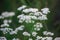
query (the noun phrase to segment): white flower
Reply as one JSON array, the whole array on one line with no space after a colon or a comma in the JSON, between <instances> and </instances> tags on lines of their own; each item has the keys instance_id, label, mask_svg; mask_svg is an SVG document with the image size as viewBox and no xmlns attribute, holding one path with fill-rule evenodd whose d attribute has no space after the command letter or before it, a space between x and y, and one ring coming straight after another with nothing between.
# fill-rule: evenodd
<instances>
[{"instance_id":1,"label":"white flower","mask_svg":"<svg viewBox=\"0 0 60 40\"><path fill-rule=\"evenodd\" d=\"M41 15L43 16L39 16L38 19L39 20L47 20L47 16L45 15Z\"/></svg>"},{"instance_id":2,"label":"white flower","mask_svg":"<svg viewBox=\"0 0 60 40\"><path fill-rule=\"evenodd\" d=\"M10 28L2 28L0 29L3 33L4 34L5 34L9 32L12 32L14 30Z\"/></svg>"},{"instance_id":3,"label":"white flower","mask_svg":"<svg viewBox=\"0 0 60 40\"><path fill-rule=\"evenodd\" d=\"M16 28L15 31L22 30L24 30L24 25L20 25L22 26Z\"/></svg>"},{"instance_id":4,"label":"white flower","mask_svg":"<svg viewBox=\"0 0 60 40\"><path fill-rule=\"evenodd\" d=\"M35 37L39 40L43 38L39 36Z\"/></svg>"},{"instance_id":5,"label":"white flower","mask_svg":"<svg viewBox=\"0 0 60 40\"><path fill-rule=\"evenodd\" d=\"M37 34L37 32L32 32L32 36L34 36L34 38Z\"/></svg>"},{"instance_id":6,"label":"white flower","mask_svg":"<svg viewBox=\"0 0 60 40\"><path fill-rule=\"evenodd\" d=\"M37 12L39 10L35 8L27 8L29 9L25 9L21 12L27 13L32 12Z\"/></svg>"},{"instance_id":7,"label":"white flower","mask_svg":"<svg viewBox=\"0 0 60 40\"><path fill-rule=\"evenodd\" d=\"M5 24L13 22L10 20L4 19L3 23Z\"/></svg>"},{"instance_id":8,"label":"white flower","mask_svg":"<svg viewBox=\"0 0 60 40\"><path fill-rule=\"evenodd\" d=\"M35 12L34 14L35 16L39 16L44 15L40 12Z\"/></svg>"},{"instance_id":9,"label":"white flower","mask_svg":"<svg viewBox=\"0 0 60 40\"><path fill-rule=\"evenodd\" d=\"M4 37L0 37L0 40L8 40Z\"/></svg>"},{"instance_id":10,"label":"white flower","mask_svg":"<svg viewBox=\"0 0 60 40\"><path fill-rule=\"evenodd\" d=\"M29 13L30 16L34 15L34 13Z\"/></svg>"},{"instance_id":11,"label":"white flower","mask_svg":"<svg viewBox=\"0 0 60 40\"><path fill-rule=\"evenodd\" d=\"M27 13L32 12L28 9L25 9L21 12Z\"/></svg>"},{"instance_id":12,"label":"white flower","mask_svg":"<svg viewBox=\"0 0 60 40\"><path fill-rule=\"evenodd\" d=\"M43 33L44 35L48 35L53 36L55 34L51 32L44 31Z\"/></svg>"},{"instance_id":13,"label":"white flower","mask_svg":"<svg viewBox=\"0 0 60 40\"><path fill-rule=\"evenodd\" d=\"M16 31L12 31L8 33L10 33L10 35L17 34L17 32Z\"/></svg>"},{"instance_id":14,"label":"white flower","mask_svg":"<svg viewBox=\"0 0 60 40\"><path fill-rule=\"evenodd\" d=\"M34 40L31 38L29 38L29 40Z\"/></svg>"},{"instance_id":15,"label":"white flower","mask_svg":"<svg viewBox=\"0 0 60 40\"><path fill-rule=\"evenodd\" d=\"M24 14L20 14L22 15L18 15L17 18L20 18L24 16Z\"/></svg>"},{"instance_id":16,"label":"white flower","mask_svg":"<svg viewBox=\"0 0 60 40\"><path fill-rule=\"evenodd\" d=\"M36 23L34 26L34 27L41 28L43 27L42 23Z\"/></svg>"},{"instance_id":17,"label":"white flower","mask_svg":"<svg viewBox=\"0 0 60 40\"><path fill-rule=\"evenodd\" d=\"M15 13L13 12L3 12L1 15L4 17L11 17L15 15Z\"/></svg>"},{"instance_id":18,"label":"white flower","mask_svg":"<svg viewBox=\"0 0 60 40\"><path fill-rule=\"evenodd\" d=\"M9 24L5 23L0 25L2 26L0 27L9 27Z\"/></svg>"},{"instance_id":19,"label":"white flower","mask_svg":"<svg viewBox=\"0 0 60 40\"><path fill-rule=\"evenodd\" d=\"M47 31L45 31L44 30L43 35L47 35Z\"/></svg>"},{"instance_id":20,"label":"white flower","mask_svg":"<svg viewBox=\"0 0 60 40\"><path fill-rule=\"evenodd\" d=\"M45 38L48 40L52 40L54 38L50 37Z\"/></svg>"},{"instance_id":21,"label":"white flower","mask_svg":"<svg viewBox=\"0 0 60 40\"><path fill-rule=\"evenodd\" d=\"M8 20L9 23L13 22L11 21L13 20Z\"/></svg>"},{"instance_id":22,"label":"white flower","mask_svg":"<svg viewBox=\"0 0 60 40\"><path fill-rule=\"evenodd\" d=\"M46 40L48 38L44 37L40 40Z\"/></svg>"},{"instance_id":23,"label":"white flower","mask_svg":"<svg viewBox=\"0 0 60 40\"><path fill-rule=\"evenodd\" d=\"M13 21L5 19L3 22L4 24L11 23Z\"/></svg>"},{"instance_id":24,"label":"white flower","mask_svg":"<svg viewBox=\"0 0 60 40\"><path fill-rule=\"evenodd\" d=\"M19 23L23 23L25 21L20 19L19 22Z\"/></svg>"},{"instance_id":25,"label":"white flower","mask_svg":"<svg viewBox=\"0 0 60 40\"><path fill-rule=\"evenodd\" d=\"M34 28L35 31L40 31L40 28Z\"/></svg>"},{"instance_id":26,"label":"white flower","mask_svg":"<svg viewBox=\"0 0 60 40\"><path fill-rule=\"evenodd\" d=\"M29 36L31 35L27 32L23 32L23 35L25 36Z\"/></svg>"},{"instance_id":27,"label":"white flower","mask_svg":"<svg viewBox=\"0 0 60 40\"><path fill-rule=\"evenodd\" d=\"M43 27L42 23L36 23L34 26L34 30L38 31L41 30L39 29Z\"/></svg>"},{"instance_id":28,"label":"white flower","mask_svg":"<svg viewBox=\"0 0 60 40\"><path fill-rule=\"evenodd\" d=\"M15 14L15 12L9 12L9 16L14 16Z\"/></svg>"},{"instance_id":29,"label":"white flower","mask_svg":"<svg viewBox=\"0 0 60 40\"><path fill-rule=\"evenodd\" d=\"M19 40L19 38L14 38L11 40Z\"/></svg>"},{"instance_id":30,"label":"white flower","mask_svg":"<svg viewBox=\"0 0 60 40\"><path fill-rule=\"evenodd\" d=\"M49 9L50 8L45 8L41 9L41 10L43 14L48 14L50 12Z\"/></svg>"},{"instance_id":31,"label":"white flower","mask_svg":"<svg viewBox=\"0 0 60 40\"><path fill-rule=\"evenodd\" d=\"M22 5L22 6L17 9L17 10L21 10L26 8L27 6L26 5Z\"/></svg>"},{"instance_id":32,"label":"white flower","mask_svg":"<svg viewBox=\"0 0 60 40\"><path fill-rule=\"evenodd\" d=\"M53 40L60 40L60 37L57 37Z\"/></svg>"},{"instance_id":33,"label":"white flower","mask_svg":"<svg viewBox=\"0 0 60 40\"><path fill-rule=\"evenodd\" d=\"M26 23L31 23L31 20L25 20Z\"/></svg>"},{"instance_id":34,"label":"white flower","mask_svg":"<svg viewBox=\"0 0 60 40\"><path fill-rule=\"evenodd\" d=\"M29 11L32 12L37 12L39 10L36 8L29 8Z\"/></svg>"},{"instance_id":35,"label":"white flower","mask_svg":"<svg viewBox=\"0 0 60 40\"><path fill-rule=\"evenodd\" d=\"M31 16L31 19L37 20L37 17L35 16Z\"/></svg>"},{"instance_id":36,"label":"white flower","mask_svg":"<svg viewBox=\"0 0 60 40\"><path fill-rule=\"evenodd\" d=\"M51 36L55 35L53 34L55 33L51 33Z\"/></svg>"}]
</instances>

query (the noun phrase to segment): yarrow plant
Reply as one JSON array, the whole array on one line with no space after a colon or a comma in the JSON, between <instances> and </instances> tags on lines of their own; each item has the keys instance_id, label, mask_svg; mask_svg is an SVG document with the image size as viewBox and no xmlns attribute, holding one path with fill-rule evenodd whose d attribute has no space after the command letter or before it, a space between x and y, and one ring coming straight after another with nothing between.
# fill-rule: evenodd
<instances>
[{"instance_id":1,"label":"yarrow plant","mask_svg":"<svg viewBox=\"0 0 60 40\"><path fill-rule=\"evenodd\" d=\"M18 19L18 23L23 24L18 27L15 28L14 30L13 28L10 28L10 25L8 25L12 23L12 20L11 19L6 19L10 17L12 17L15 16L15 12L4 12L1 14L0 19L5 19L3 20L3 24L0 25L1 28L0 28L0 31L2 31L4 35L6 34L9 33L10 35L17 35L18 34L18 32L24 31L22 32L22 36L24 36L22 37L23 39L21 39L19 38L19 39L18 38L13 38L12 40L52 40L53 38L52 37L54 35L54 33L50 32L48 30L44 30L44 31L43 30L41 34L43 34L44 36L40 35L40 32L43 28L46 28L44 27L45 25L43 24L43 21L48 20L47 15L48 13L50 13L49 8L43 8L43 9L41 9L41 11L38 10L37 8L27 8L27 6L26 5L22 5L21 7L17 8L18 11L21 11L21 14L17 16L17 19ZM26 30L27 27L28 29L31 28L30 30ZM28 37L27 39L25 39L25 37ZM28 27L25 26L27 25ZM29 24L29 25L26 24ZM33 24L31 25L31 24ZM30 27L30 26L32 26ZM44 36L46 36L44 37ZM25 23L25 24L24 24ZM30 25L30 26L29 25ZM24 38L23 37L24 37Z\"/></svg>"}]
</instances>

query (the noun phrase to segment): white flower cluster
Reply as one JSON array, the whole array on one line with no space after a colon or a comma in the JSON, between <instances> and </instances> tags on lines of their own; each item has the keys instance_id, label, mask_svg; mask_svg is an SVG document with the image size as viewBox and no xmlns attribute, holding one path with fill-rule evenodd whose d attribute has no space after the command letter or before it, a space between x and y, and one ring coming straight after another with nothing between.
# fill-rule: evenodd
<instances>
[{"instance_id":1,"label":"white flower cluster","mask_svg":"<svg viewBox=\"0 0 60 40\"><path fill-rule=\"evenodd\" d=\"M35 31L31 33L31 34L25 31L24 33L23 31L23 35L26 36L30 36L33 35L31 36L36 37L37 33L36 31L35 33Z\"/></svg>"},{"instance_id":2,"label":"white flower cluster","mask_svg":"<svg viewBox=\"0 0 60 40\"><path fill-rule=\"evenodd\" d=\"M37 33L38 32L32 32L32 36L36 37Z\"/></svg>"},{"instance_id":3,"label":"white flower cluster","mask_svg":"<svg viewBox=\"0 0 60 40\"><path fill-rule=\"evenodd\" d=\"M0 40L8 40L4 37L0 37Z\"/></svg>"},{"instance_id":4,"label":"white flower cluster","mask_svg":"<svg viewBox=\"0 0 60 40\"><path fill-rule=\"evenodd\" d=\"M43 9L41 9L42 12L39 12L39 10L37 8L26 8L28 6L24 5L20 7L17 10L21 11L22 10L22 12L24 12L24 13L28 13L28 15L24 15L24 14L18 15L17 18L19 18L19 22L22 23L25 21L26 23L30 23L33 22L34 23L34 21L32 21L33 18L34 20L47 20L47 16L45 14L48 14L49 13L49 9L48 8L43 8ZM44 12L45 14L43 14ZM22 9L23 9L23 10Z\"/></svg>"},{"instance_id":5,"label":"white flower cluster","mask_svg":"<svg viewBox=\"0 0 60 40\"><path fill-rule=\"evenodd\" d=\"M44 33L42 34L47 35L53 36L55 34L47 31L42 32Z\"/></svg>"},{"instance_id":6,"label":"white flower cluster","mask_svg":"<svg viewBox=\"0 0 60 40\"><path fill-rule=\"evenodd\" d=\"M3 22L3 24L1 24L1 27L9 27L9 24L7 24L12 22L12 20L7 20L6 18Z\"/></svg>"},{"instance_id":7,"label":"white flower cluster","mask_svg":"<svg viewBox=\"0 0 60 40\"><path fill-rule=\"evenodd\" d=\"M32 37L36 37L36 40L46 40L47 39L47 40L52 40L52 37L41 37L41 36L37 36L38 35L38 32L37 31L40 31L40 29L43 27L43 24L39 22L37 22L35 23L35 21L47 20L47 15L50 11L49 11L49 8L43 8L43 9L41 9L41 11L39 11L37 8L26 8L27 6L26 5L23 5L16 10L22 11L22 13L25 13L25 14L21 14L16 17L20 20L18 21L19 23L24 23L25 22L25 23L33 23L34 24L32 29L34 30L30 33L29 32L25 31L22 33L23 36L28 36L29 38L28 40L34 40L32 38L30 38L32 36ZM21 25L14 30L12 28L7 28L7 27L9 27L9 24L8 23L11 23L12 21L11 20L8 20L6 19L3 21L4 24L1 25L2 28L0 28L0 31L2 31L3 32L3 34L9 33L10 35L17 34L18 33L18 31L23 31L25 27L24 25ZM1 14L0 19L6 18L6 17L11 17L14 16L15 14L14 12L4 12ZM55 34L47 31L43 31L43 35L51 35L52 36ZM14 38L12 40L21 40L17 38ZM5 28L6 27L6 28ZM28 27L29 28L29 27Z\"/></svg>"},{"instance_id":8,"label":"white flower cluster","mask_svg":"<svg viewBox=\"0 0 60 40\"><path fill-rule=\"evenodd\" d=\"M23 12L26 13L33 12L37 12L39 10L36 8L27 8L29 9L24 9Z\"/></svg>"},{"instance_id":9,"label":"white flower cluster","mask_svg":"<svg viewBox=\"0 0 60 40\"><path fill-rule=\"evenodd\" d=\"M24 30L24 25L20 25L22 26L16 28L14 31L10 32L11 35L16 34L17 34L18 31L20 31Z\"/></svg>"},{"instance_id":10,"label":"white flower cluster","mask_svg":"<svg viewBox=\"0 0 60 40\"><path fill-rule=\"evenodd\" d=\"M54 38L50 37L42 37L38 36L37 35L36 40L52 40Z\"/></svg>"},{"instance_id":11,"label":"white flower cluster","mask_svg":"<svg viewBox=\"0 0 60 40\"><path fill-rule=\"evenodd\" d=\"M14 38L11 40L21 40L18 38Z\"/></svg>"},{"instance_id":12,"label":"white flower cluster","mask_svg":"<svg viewBox=\"0 0 60 40\"><path fill-rule=\"evenodd\" d=\"M0 19L7 17L11 17L15 15L15 13L13 12L3 12L0 17Z\"/></svg>"},{"instance_id":13,"label":"white flower cluster","mask_svg":"<svg viewBox=\"0 0 60 40\"><path fill-rule=\"evenodd\" d=\"M34 26L34 30L39 31L41 31L39 30L43 27L42 23L36 23Z\"/></svg>"},{"instance_id":14,"label":"white flower cluster","mask_svg":"<svg viewBox=\"0 0 60 40\"><path fill-rule=\"evenodd\" d=\"M17 9L17 10L21 10L27 7L25 6L27 5L22 5L22 6Z\"/></svg>"},{"instance_id":15,"label":"white flower cluster","mask_svg":"<svg viewBox=\"0 0 60 40\"><path fill-rule=\"evenodd\" d=\"M4 34L8 33L9 32L13 31L13 29L9 28L0 28L0 29L3 33Z\"/></svg>"},{"instance_id":16,"label":"white flower cluster","mask_svg":"<svg viewBox=\"0 0 60 40\"><path fill-rule=\"evenodd\" d=\"M31 38L29 38L29 40L34 40Z\"/></svg>"},{"instance_id":17,"label":"white flower cluster","mask_svg":"<svg viewBox=\"0 0 60 40\"><path fill-rule=\"evenodd\" d=\"M45 8L41 9L41 10L43 14L47 14L51 11L47 11L50 9L46 8Z\"/></svg>"},{"instance_id":18,"label":"white flower cluster","mask_svg":"<svg viewBox=\"0 0 60 40\"><path fill-rule=\"evenodd\" d=\"M30 33L27 32L23 32L23 35L26 36L31 36Z\"/></svg>"},{"instance_id":19,"label":"white flower cluster","mask_svg":"<svg viewBox=\"0 0 60 40\"><path fill-rule=\"evenodd\" d=\"M12 35L15 34L17 34L18 31L20 31L24 30L24 25L20 25L22 26L18 27L14 30L11 28L0 28L0 29L3 33L4 34L8 33Z\"/></svg>"}]
</instances>

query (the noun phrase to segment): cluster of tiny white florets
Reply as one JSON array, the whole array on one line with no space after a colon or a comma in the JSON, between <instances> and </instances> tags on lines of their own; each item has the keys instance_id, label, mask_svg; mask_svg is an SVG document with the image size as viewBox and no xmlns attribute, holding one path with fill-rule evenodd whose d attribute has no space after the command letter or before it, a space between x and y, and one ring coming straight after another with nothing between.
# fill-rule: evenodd
<instances>
[{"instance_id":1,"label":"cluster of tiny white florets","mask_svg":"<svg viewBox=\"0 0 60 40\"><path fill-rule=\"evenodd\" d=\"M4 34L9 33L12 35L15 34L17 34L18 31L20 31L24 30L24 25L22 25L18 27L14 30L11 28L0 28L0 29Z\"/></svg>"},{"instance_id":2,"label":"cluster of tiny white florets","mask_svg":"<svg viewBox=\"0 0 60 40\"><path fill-rule=\"evenodd\" d=\"M44 31L43 34L45 35L49 35L53 36L55 34L47 31Z\"/></svg>"},{"instance_id":3,"label":"cluster of tiny white florets","mask_svg":"<svg viewBox=\"0 0 60 40\"><path fill-rule=\"evenodd\" d=\"M15 15L15 13L13 12L4 12L0 15L0 19L3 19L7 17L11 17Z\"/></svg>"},{"instance_id":4,"label":"cluster of tiny white florets","mask_svg":"<svg viewBox=\"0 0 60 40\"><path fill-rule=\"evenodd\" d=\"M43 27L42 23L36 23L34 26L34 30L38 31Z\"/></svg>"},{"instance_id":5,"label":"cluster of tiny white florets","mask_svg":"<svg viewBox=\"0 0 60 40\"><path fill-rule=\"evenodd\" d=\"M11 40L21 40L18 38L14 38Z\"/></svg>"},{"instance_id":6,"label":"cluster of tiny white florets","mask_svg":"<svg viewBox=\"0 0 60 40\"><path fill-rule=\"evenodd\" d=\"M4 21L3 19L3 24L1 24L1 27L9 27L9 23L13 22L11 21L13 20L9 20L5 19Z\"/></svg>"},{"instance_id":7,"label":"cluster of tiny white florets","mask_svg":"<svg viewBox=\"0 0 60 40\"><path fill-rule=\"evenodd\" d=\"M53 39L50 37L41 37L36 35L38 34L37 31L40 31L41 28L43 28L43 24L40 22L36 22L36 23L34 22L39 20L39 21L43 20L43 21L48 19L47 16L47 15L50 11L49 12L49 8L44 8L40 10L42 11L40 11L36 8L28 8L26 7L28 6L24 5L20 7L16 10L23 11L21 12L25 14L21 14L16 17L20 20L17 22L21 23L25 22L26 23L31 23L35 24L31 27L33 27L33 31L30 33L26 31L25 30L22 34L23 36L27 36L30 37L31 36L36 37L36 40L41 40L39 39L43 40L47 39L50 40L47 38ZM19 30L20 31L23 31L25 27L24 25L21 25L14 30L11 28L7 28L9 27L9 23L11 23L13 21L9 19L9 20L6 19L2 22L4 23L0 25L2 28L0 28L0 29L3 33L4 34L9 33L10 35L17 34ZM0 17L0 19L4 19L5 18L14 16L16 14L13 12L3 12ZM55 34L50 32L45 31L44 30L43 35L49 35L53 36ZM13 40L18 40L20 39L13 38ZM27 39L30 40L34 40L31 38ZM3 29L3 27L4 27L4 28ZM29 28L29 27L28 26L28 28Z\"/></svg>"},{"instance_id":8,"label":"cluster of tiny white florets","mask_svg":"<svg viewBox=\"0 0 60 40\"><path fill-rule=\"evenodd\" d=\"M54 38L50 37L44 37L38 36L37 35L36 40L52 40Z\"/></svg>"}]
</instances>

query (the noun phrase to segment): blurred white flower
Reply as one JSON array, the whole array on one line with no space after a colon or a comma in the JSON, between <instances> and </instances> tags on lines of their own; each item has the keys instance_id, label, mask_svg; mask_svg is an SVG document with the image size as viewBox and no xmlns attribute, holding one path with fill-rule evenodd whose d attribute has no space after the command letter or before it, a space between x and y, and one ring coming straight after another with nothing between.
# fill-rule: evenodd
<instances>
[{"instance_id":1,"label":"blurred white flower","mask_svg":"<svg viewBox=\"0 0 60 40\"><path fill-rule=\"evenodd\" d=\"M18 38L14 38L11 40L21 40Z\"/></svg>"},{"instance_id":2,"label":"blurred white flower","mask_svg":"<svg viewBox=\"0 0 60 40\"><path fill-rule=\"evenodd\" d=\"M40 40L46 40L48 38L44 37Z\"/></svg>"},{"instance_id":3,"label":"blurred white flower","mask_svg":"<svg viewBox=\"0 0 60 40\"><path fill-rule=\"evenodd\" d=\"M11 17L15 15L15 13L13 12L3 12L1 15L4 17Z\"/></svg>"},{"instance_id":4,"label":"blurred white flower","mask_svg":"<svg viewBox=\"0 0 60 40\"><path fill-rule=\"evenodd\" d=\"M54 38L50 37L45 38L48 40L52 40Z\"/></svg>"},{"instance_id":5,"label":"blurred white flower","mask_svg":"<svg viewBox=\"0 0 60 40\"><path fill-rule=\"evenodd\" d=\"M35 16L31 16L31 19L37 20L37 17Z\"/></svg>"},{"instance_id":6,"label":"blurred white flower","mask_svg":"<svg viewBox=\"0 0 60 40\"><path fill-rule=\"evenodd\" d=\"M41 40L43 38L39 36L35 37L39 40Z\"/></svg>"},{"instance_id":7,"label":"blurred white flower","mask_svg":"<svg viewBox=\"0 0 60 40\"><path fill-rule=\"evenodd\" d=\"M43 14L48 14L50 12L49 9L50 8L45 8L41 9L41 10Z\"/></svg>"},{"instance_id":8,"label":"blurred white flower","mask_svg":"<svg viewBox=\"0 0 60 40\"><path fill-rule=\"evenodd\" d=\"M38 19L39 20L47 20L47 16L45 15L41 15L43 16L39 16Z\"/></svg>"},{"instance_id":9,"label":"blurred white flower","mask_svg":"<svg viewBox=\"0 0 60 40\"><path fill-rule=\"evenodd\" d=\"M13 21L11 19L7 21L10 23Z\"/></svg>"},{"instance_id":10,"label":"blurred white flower","mask_svg":"<svg viewBox=\"0 0 60 40\"><path fill-rule=\"evenodd\" d=\"M9 24L5 23L0 25L2 26L0 27L9 27Z\"/></svg>"},{"instance_id":11,"label":"blurred white flower","mask_svg":"<svg viewBox=\"0 0 60 40\"><path fill-rule=\"evenodd\" d=\"M25 9L21 12L27 13L32 12L37 12L39 10L36 8L27 8L29 9Z\"/></svg>"},{"instance_id":12,"label":"blurred white flower","mask_svg":"<svg viewBox=\"0 0 60 40\"><path fill-rule=\"evenodd\" d=\"M17 34L17 31L12 31L8 33L10 33L10 35Z\"/></svg>"},{"instance_id":13,"label":"blurred white flower","mask_svg":"<svg viewBox=\"0 0 60 40\"><path fill-rule=\"evenodd\" d=\"M10 23L13 21L11 20L4 19L3 23L5 24Z\"/></svg>"},{"instance_id":14,"label":"blurred white flower","mask_svg":"<svg viewBox=\"0 0 60 40\"><path fill-rule=\"evenodd\" d=\"M57 37L53 40L60 40L60 37Z\"/></svg>"},{"instance_id":15,"label":"blurred white flower","mask_svg":"<svg viewBox=\"0 0 60 40\"><path fill-rule=\"evenodd\" d=\"M10 28L0 28L0 29L3 33L4 34L9 33L7 32L12 32L14 30Z\"/></svg>"},{"instance_id":16,"label":"blurred white flower","mask_svg":"<svg viewBox=\"0 0 60 40\"><path fill-rule=\"evenodd\" d=\"M40 28L34 28L35 31L40 31Z\"/></svg>"},{"instance_id":17,"label":"blurred white flower","mask_svg":"<svg viewBox=\"0 0 60 40\"><path fill-rule=\"evenodd\" d=\"M26 5L22 5L22 6L17 9L17 10L21 10L26 8L27 6Z\"/></svg>"},{"instance_id":18,"label":"blurred white flower","mask_svg":"<svg viewBox=\"0 0 60 40\"><path fill-rule=\"evenodd\" d=\"M17 18L20 18L24 16L24 14L20 14L22 15L18 15Z\"/></svg>"},{"instance_id":19,"label":"blurred white flower","mask_svg":"<svg viewBox=\"0 0 60 40\"><path fill-rule=\"evenodd\" d=\"M36 23L34 26L34 27L41 28L43 27L42 23Z\"/></svg>"},{"instance_id":20,"label":"blurred white flower","mask_svg":"<svg viewBox=\"0 0 60 40\"><path fill-rule=\"evenodd\" d=\"M19 23L23 23L25 21L20 19L19 22Z\"/></svg>"},{"instance_id":21,"label":"blurred white flower","mask_svg":"<svg viewBox=\"0 0 60 40\"><path fill-rule=\"evenodd\" d=\"M29 40L34 40L31 38L29 38Z\"/></svg>"},{"instance_id":22,"label":"blurred white flower","mask_svg":"<svg viewBox=\"0 0 60 40\"><path fill-rule=\"evenodd\" d=\"M35 16L39 16L44 15L40 12L35 12L34 14Z\"/></svg>"},{"instance_id":23,"label":"blurred white flower","mask_svg":"<svg viewBox=\"0 0 60 40\"><path fill-rule=\"evenodd\" d=\"M6 37L0 37L0 40L7 40Z\"/></svg>"},{"instance_id":24,"label":"blurred white flower","mask_svg":"<svg viewBox=\"0 0 60 40\"><path fill-rule=\"evenodd\" d=\"M47 31L43 31L43 34L46 35L47 33Z\"/></svg>"},{"instance_id":25,"label":"blurred white flower","mask_svg":"<svg viewBox=\"0 0 60 40\"><path fill-rule=\"evenodd\" d=\"M22 30L24 30L24 25L20 25L22 26L16 28L15 31Z\"/></svg>"},{"instance_id":26,"label":"blurred white flower","mask_svg":"<svg viewBox=\"0 0 60 40\"><path fill-rule=\"evenodd\" d=\"M30 36L30 33L27 32L23 32L23 35L26 36Z\"/></svg>"},{"instance_id":27,"label":"blurred white flower","mask_svg":"<svg viewBox=\"0 0 60 40\"><path fill-rule=\"evenodd\" d=\"M30 16L33 16L35 14L33 13L29 13Z\"/></svg>"},{"instance_id":28,"label":"blurred white flower","mask_svg":"<svg viewBox=\"0 0 60 40\"><path fill-rule=\"evenodd\" d=\"M36 23L34 26L34 30L37 31L38 31L43 27L42 23Z\"/></svg>"},{"instance_id":29,"label":"blurred white flower","mask_svg":"<svg viewBox=\"0 0 60 40\"><path fill-rule=\"evenodd\" d=\"M32 36L34 36L34 38L37 34L37 32L32 32Z\"/></svg>"},{"instance_id":30,"label":"blurred white flower","mask_svg":"<svg viewBox=\"0 0 60 40\"><path fill-rule=\"evenodd\" d=\"M54 34L54 33L46 31L43 32L44 35L48 35L53 36Z\"/></svg>"}]
</instances>

